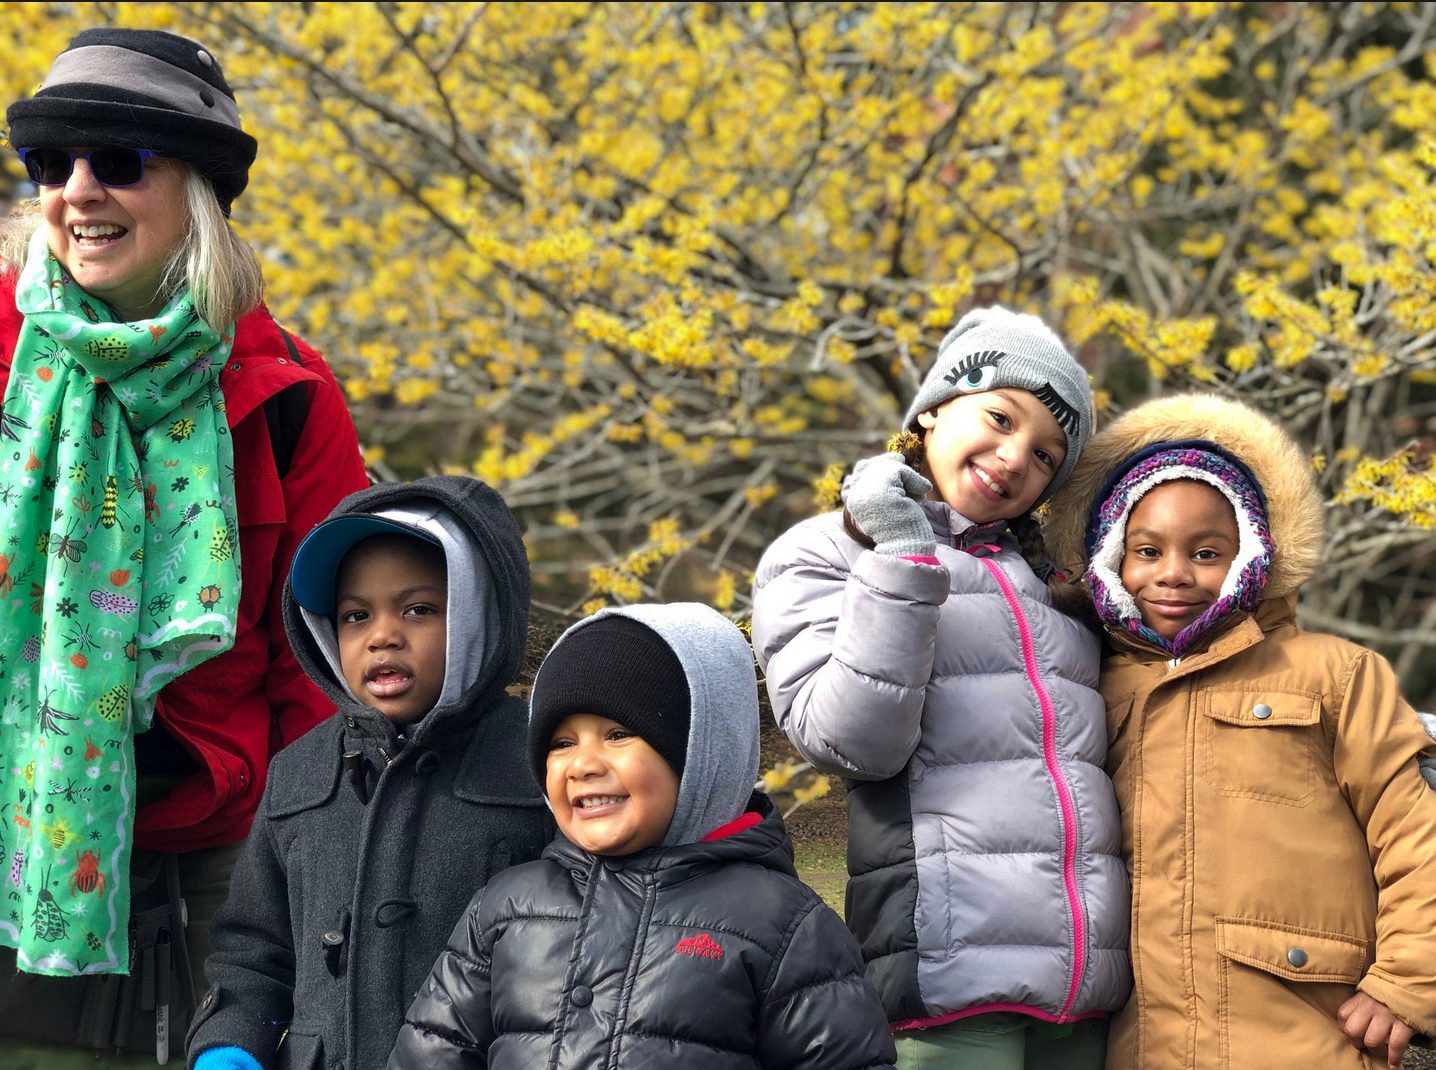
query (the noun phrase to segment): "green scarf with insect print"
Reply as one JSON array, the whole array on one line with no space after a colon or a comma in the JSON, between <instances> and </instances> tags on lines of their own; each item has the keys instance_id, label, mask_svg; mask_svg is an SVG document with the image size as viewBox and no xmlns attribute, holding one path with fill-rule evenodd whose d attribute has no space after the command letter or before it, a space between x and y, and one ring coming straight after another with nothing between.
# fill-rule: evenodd
<instances>
[{"instance_id":1,"label":"green scarf with insect print","mask_svg":"<svg viewBox=\"0 0 1436 1070\"><path fill-rule=\"evenodd\" d=\"M123 323L104 303L82 290L50 254L42 232L35 237L17 284L16 305L24 317L0 414L0 850L0 945L16 948L21 970L52 975L128 972L129 872L135 809L134 734L150 727L157 694L167 681L234 645L239 584L231 441L217 376L231 348L232 330L222 337L197 316L188 290L180 293L153 319Z\"/></svg>"}]
</instances>

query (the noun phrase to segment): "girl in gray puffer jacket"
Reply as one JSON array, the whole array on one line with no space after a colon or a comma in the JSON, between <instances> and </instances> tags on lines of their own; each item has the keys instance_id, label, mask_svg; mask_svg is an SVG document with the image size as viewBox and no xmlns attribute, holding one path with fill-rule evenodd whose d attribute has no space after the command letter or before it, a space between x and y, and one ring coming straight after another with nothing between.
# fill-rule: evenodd
<instances>
[{"instance_id":1,"label":"girl in gray puffer jacket","mask_svg":"<svg viewBox=\"0 0 1436 1070\"><path fill-rule=\"evenodd\" d=\"M969 1065L1101 1067L1105 1048L1105 1020L1129 995L1128 881L1119 856L1120 829L1113 789L1102 768L1107 748L1104 705L1096 689L1100 649L1095 633L1054 607L1032 511L1066 479L1092 429L1093 412L1086 374L1041 320L995 308L971 312L949 333L905 420L904 449L859 462L844 488L845 513L820 516L796 525L767 550L756 574L752 636L779 725L808 761L849 781L847 916L898 1041L898 1067Z\"/></svg>"}]
</instances>

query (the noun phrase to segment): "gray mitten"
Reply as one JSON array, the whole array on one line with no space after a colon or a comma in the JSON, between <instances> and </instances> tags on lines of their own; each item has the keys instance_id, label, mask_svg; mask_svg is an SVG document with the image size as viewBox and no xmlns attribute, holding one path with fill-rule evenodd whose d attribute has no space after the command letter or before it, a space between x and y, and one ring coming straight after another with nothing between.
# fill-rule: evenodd
<instances>
[{"instance_id":1,"label":"gray mitten","mask_svg":"<svg viewBox=\"0 0 1436 1070\"><path fill-rule=\"evenodd\" d=\"M890 452L861 460L844 484L843 499L852 520L861 531L874 541L876 552L898 556L931 556L935 554L935 540L931 525L918 502L933 488L931 482L905 463L899 454Z\"/></svg>"}]
</instances>

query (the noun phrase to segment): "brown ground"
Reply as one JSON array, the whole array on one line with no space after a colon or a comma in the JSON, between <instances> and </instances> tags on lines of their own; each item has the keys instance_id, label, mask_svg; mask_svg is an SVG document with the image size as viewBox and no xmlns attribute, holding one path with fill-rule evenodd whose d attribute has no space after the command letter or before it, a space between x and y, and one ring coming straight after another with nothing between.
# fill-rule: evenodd
<instances>
[{"instance_id":1,"label":"brown ground","mask_svg":"<svg viewBox=\"0 0 1436 1070\"><path fill-rule=\"evenodd\" d=\"M844 912L846 822L843 783L833 777L830 793L800 807L785 819L794 846L796 862L800 877L823 896L826 902L840 914ZM797 760L797 754L780 732L765 708L760 740L760 768L767 770L786 760ZM794 803L790 793L776 793L773 800L785 812ZM802 786L808 778L799 778L794 786Z\"/></svg>"}]
</instances>

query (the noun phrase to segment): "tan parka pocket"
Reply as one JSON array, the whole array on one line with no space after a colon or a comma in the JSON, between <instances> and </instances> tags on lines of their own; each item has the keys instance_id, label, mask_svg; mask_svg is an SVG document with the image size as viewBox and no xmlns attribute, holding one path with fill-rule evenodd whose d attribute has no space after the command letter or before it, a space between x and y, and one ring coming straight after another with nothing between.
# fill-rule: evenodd
<instances>
[{"instance_id":1,"label":"tan parka pocket","mask_svg":"<svg viewBox=\"0 0 1436 1070\"><path fill-rule=\"evenodd\" d=\"M1216 923L1217 951L1225 958L1251 966L1291 981L1319 981L1340 982L1354 986L1365 973L1369 958L1367 941L1354 937L1230 918L1217 918Z\"/></svg>"},{"instance_id":2,"label":"tan parka pocket","mask_svg":"<svg viewBox=\"0 0 1436 1070\"><path fill-rule=\"evenodd\" d=\"M1336 1010L1352 995L1370 960L1368 943L1360 938L1268 923L1221 917L1216 919L1216 948L1219 959L1220 1066L1225 1070L1244 1070L1258 1066L1322 1066L1369 1070L1376 1064L1349 1043L1336 1020Z\"/></svg>"},{"instance_id":3,"label":"tan parka pocket","mask_svg":"<svg viewBox=\"0 0 1436 1070\"><path fill-rule=\"evenodd\" d=\"M1313 798L1317 748L1322 744L1320 696L1311 693L1273 690L1211 689L1198 693L1200 757L1207 783L1220 795L1304 806Z\"/></svg>"}]
</instances>

